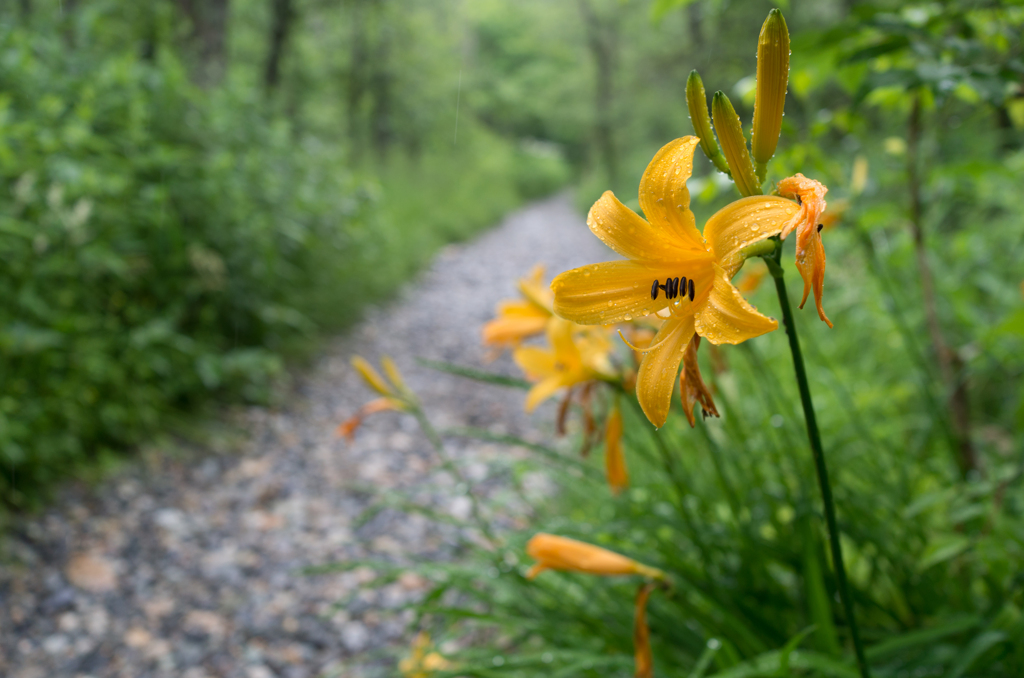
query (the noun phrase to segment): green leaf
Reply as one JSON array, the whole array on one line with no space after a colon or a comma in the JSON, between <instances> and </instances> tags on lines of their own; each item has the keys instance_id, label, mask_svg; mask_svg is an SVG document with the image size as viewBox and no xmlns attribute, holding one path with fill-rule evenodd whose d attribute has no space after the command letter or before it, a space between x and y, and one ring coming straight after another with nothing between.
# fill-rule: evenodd
<instances>
[{"instance_id":1,"label":"green leaf","mask_svg":"<svg viewBox=\"0 0 1024 678\"><path fill-rule=\"evenodd\" d=\"M969 539L961 535L950 534L935 538L926 548L918 564L918 570L922 571L953 558L967 550L972 543Z\"/></svg>"},{"instance_id":2,"label":"green leaf","mask_svg":"<svg viewBox=\"0 0 1024 678\"><path fill-rule=\"evenodd\" d=\"M936 627L910 632L889 640L882 642L867 649L866 654L869 660L876 661L909 649L921 646L933 644L940 639L966 631L976 626L981 622L981 618L977 616L966 616L953 619Z\"/></svg>"},{"instance_id":3,"label":"green leaf","mask_svg":"<svg viewBox=\"0 0 1024 678\"><path fill-rule=\"evenodd\" d=\"M979 635L965 648L959 653L956 660L947 672L943 678L960 678L972 665L982 655L992 647L1007 640L1006 634L1002 631L989 630Z\"/></svg>"}]
</instances>

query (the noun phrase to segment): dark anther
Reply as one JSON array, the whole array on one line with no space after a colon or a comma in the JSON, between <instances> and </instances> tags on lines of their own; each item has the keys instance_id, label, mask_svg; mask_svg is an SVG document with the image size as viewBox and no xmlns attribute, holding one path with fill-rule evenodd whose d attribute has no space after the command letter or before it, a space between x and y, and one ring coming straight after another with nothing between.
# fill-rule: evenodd
<instances>
[{"instance_id":1,"label":"dark anther","mask_svg":"<svg viewBox=\"0 0 1024 678\"><path fill-rule=\"evenodd\" d=\"M677 276L676 278L671 279L672 291L672 298L679 296L680 284L680 280Z\"/></svg>"},{"instance_id":2,"label":"dark anther","mask_svg":"<svg viewBox=\"0 0 1024 678\"><path fill-rule=\"evenodd\" d=\"M681 279L680 288L680 293L685 297L687 293L687 279L684 275Z\"/></svg>"},{"instance_id":3,"label":"dark anther","mask_svg":"<svg viewBox=\"0 0 1024 678\"><path fill-rule=\"evenodd\" d=\"M656 300L658 296L659 284L657 280L652 283L651 294L652 300Z\"/></svg>"},{"instance_id":4,"label":"dark anther","mask_svg":"<svg viewBox=\"0 0 1024 678\"><path fill-rule=\"evenodd\" d=\"M818 232L820 233L824 227L824 224L818 224L817 229Z\"/></svg>"},{"instance_id":5,"label":"dark anther","mask_svg":"<svg viewBox=\"0 0 1024 678\"><path fill-rule=\"evenodd\" d=\"M802 200L800 196L798 194L796 197L798 204L802 206Z\"/></svg>"},{"instance_id":6,"label":"dark anther","mask_svg":"<svg viewBox=\"0 0 1024 678\"><path fill-rule=\"evenodd\" d=\"M694 283L691 278L688 282L688 295L691 302L693 302L695 297L695 288Z\"/></svg>"}]
</instances>

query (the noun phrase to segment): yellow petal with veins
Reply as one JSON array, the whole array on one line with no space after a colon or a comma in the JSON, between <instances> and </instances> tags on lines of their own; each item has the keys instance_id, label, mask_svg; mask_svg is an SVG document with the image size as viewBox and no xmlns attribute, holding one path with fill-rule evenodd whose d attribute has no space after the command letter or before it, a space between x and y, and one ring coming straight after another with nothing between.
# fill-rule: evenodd
<instances>
[{"instance_id":1,"label":"yellow petal with veins","mask_svg":"<svg viewBox=\"0 0 1024 678\"><path fill-rule=\"evenodd\" d=\"M671 404L671 399L684 350L694 333L694 316L688 316L672 317L665 321L652 343L657 347L646 353L638 370L636 391L639 403L648 419L657 427L664 426Z\"/></svg>"},{"instance_id":2,"label":"yellow petal with veins","mask_svg":"<svg viewBox=\"0 0 1024 678\"><path fill-rule=\"evenodd\" d=\"M695 329L697 333L714 344L737 344L777 329L778 322L759 313L745 300L729 279L724 269L716 264L715 271L714 285L706 304L695 314Z\"/></svg>"},{"instance_id":3,"label":"yellow petal with veins","mask_svg":"<svg viewBox=\"0 0 1024 678\"><path fill-rule=\"evenodd\" d=\"M649 223L618 200L611 191L606 191L592 207L588 214L587 224L591 231L609 247L619 254L629 259L650 263L673 261L690 256L692 248L678 238L673 231L662 227L656 223ZM691 224L693 220L693 214L687 210ZM703 244L700 244L700 253L704 252Z\"/></svg>"},{"instance_id":4,"label":"yellow petal with veins","mask_svg":"<svg viewBox=\"0 0 1024 678\"><path fill-rule=\"evenodd\" d=\"M702 291L711 286L711 262L707 253L688 259L681 259L672 264L647 265L631 261L616 261L590 265L563 273L554 279L551 286L555 294L555 313L580 324L610 324L652 314L669 307L671 301L660 291L656 300L651 299L651 288L655 280L685 276L695 281L698 303ZM680 303L689 303L680 298Z\"/></svg>"},{"instance_id":5,"label":"yellow petal with veins","mask_svg":"<svg viewBox=\"0 0 1024 678\"><path fill-rule=\"evenodd\" d=\"M780 233L785 225L800 210L800 206L792 200L769 196L753 196L734 201L714 214L705 225L704 236L711 251L716 257L730 279L744 262L739 253L745 247Z\"/></svg>"},{"instance_id":6,"label":"yellow petal with veins","mask_svg":"<svg viewBox=\"0 0 1024 678\"><path fill-rule=\"evenodd\" d=\"M676 248L682 247L704 252L703 237L696 227L694 215L689 208L690 196L686 183L692 173L694 151L700 140L694 136L687 136L673 141L662 147L649 164L641 180L639 191L639 202L645 216L658 231L671 238Z\"/></svg>"}]
</instances>

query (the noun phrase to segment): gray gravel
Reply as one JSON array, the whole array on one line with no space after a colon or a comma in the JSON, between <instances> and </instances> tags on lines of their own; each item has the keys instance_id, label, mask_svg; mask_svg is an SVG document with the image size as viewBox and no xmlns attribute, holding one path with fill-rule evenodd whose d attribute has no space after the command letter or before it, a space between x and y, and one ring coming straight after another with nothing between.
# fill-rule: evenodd
<instances>
[{"instance_id":1,"label":"gray gravel","mask_svg":"<svg viewBox=\"0 0 1024 678\"><path fill-rule=\"evenodd\" d=\"M521 392L477 384L417 367L415 356L483 367L487 351L479 345L479 329L500 299L515 295L514 281L541 260L551 273L613 256L592 236L564 194L526 207L475 241L443 250L429 271L408 286L396 303L371 311L360 326L332 343L310 369L297 376L282 409L252 408L226 416L223 432L200 450L183 448L181 443L157 442L140 451L139 459L95 487L66 486L50 510L21 522L4 541L0 566L0 675L21 678L80 676L139 678L374 676L393 673L395 650L407 645L415 632L403 607L423 592L426 582L411 571L387 586L368 586L376 574L368 565L330 574L302 575L307 566L368 560L408 563L452 557L459 535L420 516L387 509L362 526L354 522L367 507L399 493L464 520L470 508L408 415L382 413L368 420L351 447L334 436L335 426L372 397L348 364L355 353L374 361L384 352L393 355L437 427L474 426L534 438L551 417L525 418ZM521 523L526 510L503 473L517 452L480 442L451 440L450 447L488 509L501 520ZM486 368L515 373L506 357Z\"/></svg>"}]
</instances>

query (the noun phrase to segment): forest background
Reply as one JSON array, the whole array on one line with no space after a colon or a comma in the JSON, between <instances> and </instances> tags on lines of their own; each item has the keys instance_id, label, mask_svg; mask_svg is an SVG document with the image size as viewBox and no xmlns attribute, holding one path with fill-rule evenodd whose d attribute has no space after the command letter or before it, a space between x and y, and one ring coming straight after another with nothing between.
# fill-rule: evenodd
<instances>
[{"instance_id":1,"label":"forest background","mask_svg":"<svg viewBox=\"0 0 1024 678\"><path fill-rule=\"evenodd\" d=\"M89 477L154 432L180 426L209 403L266 401L285 363L358 317L360 309L399 290L443 243L469 237L520 203L572 185L582 210L606 187L630 197L645 163L665 141L690 133L684 86L691 67L731 95L746 119L753 100L753 44L768 3L751 0L582 0L578 2L385 0L229 0L134 3L116 0L23 0L5 5L0 20L0 272L6 292L0 300L0 496L5 507L31 508L60 477ZM1020 5L965 1L941 3L783 2L793 39L793 62L779 168L814 172L832 188L842 219L830 239L830 304L857 319L858 331L819 343L824 378L876 439L905 434L911 456L947 443L947 459L962 478L985 469L997 490L1020 478L1024 408L1020 383L1024 311L1020 275L1024 108ZM730 186L703 163L690 185L699 202L712 207L729 198ZM857 361L872 365L878 381L846 394ZM940 561L964 552L963 538L954 533L932 546ZM920 367L908 378L899 364Z\"/></svg>"}]
</instances>

